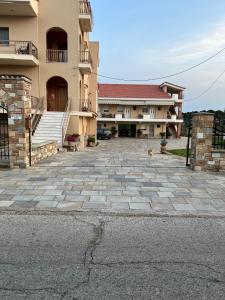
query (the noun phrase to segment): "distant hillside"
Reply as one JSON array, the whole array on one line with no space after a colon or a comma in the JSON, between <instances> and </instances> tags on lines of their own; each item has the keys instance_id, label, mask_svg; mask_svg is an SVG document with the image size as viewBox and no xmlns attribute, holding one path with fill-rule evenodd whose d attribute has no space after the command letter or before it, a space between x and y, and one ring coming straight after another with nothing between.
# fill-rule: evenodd
<instances>
[{"instance_id":1,"label":"distant hillside","mask_svg":"<svg viewBox=\"0 0 225 300\"><path fill-rule=\"evenodd\" d=\"M187 135L188 129L189 120L192 114L194 113L198 113L200 111L195 111L191 112L183 113L184 125L182 131L182 135L185 136ZM200 112L204 112L211 113L215 114L215 117L219 119L225 119L225 112L220 110L215 111L213 110L204 111L206 110Z\"/></svg>"}]
</instances>

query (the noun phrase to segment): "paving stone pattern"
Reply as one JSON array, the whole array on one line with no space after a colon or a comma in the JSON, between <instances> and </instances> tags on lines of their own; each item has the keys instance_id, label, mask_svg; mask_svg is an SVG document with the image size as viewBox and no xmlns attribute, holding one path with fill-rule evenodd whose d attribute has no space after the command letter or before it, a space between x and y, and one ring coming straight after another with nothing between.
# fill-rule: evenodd
<instances>
[{"instance_id":1,"label":"paving stone pattern","mask_svg":"<svg viewBox=\"0 0 225 300\"><path fill-rule=\"evenodd\" d=\"M192 171L185 167L185 159L174 156L159 154L159 140L114 139L110 141L101 141L100 146L96 148L90 148L80 152L61 153L53 157L44 160L36 166L28 169L0 170L0 208L8 207L21 209L28 208L37 208L41 209L52 208L78 210L108 210L119 211L170 212L212 212L225 211L225 174L212 174ZM185 146L187 140L171 141L167 147L174 148L180 148ZM149 148L154 149L154 153L151 158L146 154Z\"/></svg>"}]
</instances>

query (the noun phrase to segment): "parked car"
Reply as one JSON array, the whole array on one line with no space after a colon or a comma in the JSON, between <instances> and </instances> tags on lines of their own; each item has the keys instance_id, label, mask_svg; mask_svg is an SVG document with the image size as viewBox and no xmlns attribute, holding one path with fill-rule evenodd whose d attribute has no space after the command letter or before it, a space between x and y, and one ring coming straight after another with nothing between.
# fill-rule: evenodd
<instances>
[{"instance_id":1,"label":"parked car","mask_svg":"<svg viewBox=\"0 0 225 300\"><path fill-rule=\"evenodd\" d=\"M112 138L112 134L110 130L108 129L98 129L97 134L97 139L101 140L102 139L110 139Z\"/></svg>"}]
</instances>

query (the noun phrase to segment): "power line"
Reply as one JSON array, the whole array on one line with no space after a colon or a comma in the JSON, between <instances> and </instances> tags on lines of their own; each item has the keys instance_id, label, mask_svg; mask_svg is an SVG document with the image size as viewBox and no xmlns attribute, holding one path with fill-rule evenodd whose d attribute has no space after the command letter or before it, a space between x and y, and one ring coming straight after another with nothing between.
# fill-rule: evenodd
<instances>
[{"instance_id":1,"label":"power line","mask_svg":"<svg viewBox=\"0 0 225 300\"><path fill-rule=\"evenodd\" d=\"M208 88L199 95L195 97L185 100L184 101L185 103L194 101L200 98L204 95L208 93L217 83L220 79L221 78L222 78L225 73L225 68L214 81L210 84Z\"/></svg>"},{"instance_id":2,"label":"power line","mask_svg":"<svg viewBox=\"0 0 225 300\"><path fill-rule=\"evenodd\" d=\"M178 72L174 73L159 77L144 79L130 79L120 78L104 75L98 73L92 72L92 74L94 74L100 77L104 78L118 81L131 82L144 82L160 80L169 78L177 76L190 71L206 63L211 60L225 51L225 46L224 48L214 54L208 58L199 63L195 65Z\"/></svg>"}]
</instances>

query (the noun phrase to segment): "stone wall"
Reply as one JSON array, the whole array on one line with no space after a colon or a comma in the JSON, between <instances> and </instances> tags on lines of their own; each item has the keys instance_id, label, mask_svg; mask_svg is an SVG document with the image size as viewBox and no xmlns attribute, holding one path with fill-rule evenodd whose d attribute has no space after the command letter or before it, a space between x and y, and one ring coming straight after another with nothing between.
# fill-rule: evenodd
<instances>
[{"instance_id":1,"label":"stone wall","mask_svg":"<svg viewBox=\"0 0 225 300\"><path fill-rule=\"evenodd\" d=\"M192 119L192 139L191 144L192 142L191 153L191 168L196 171L225 171L225 150L219 150L213 149L212 141L213 139L214 114L204 113L196 113L198 114L193 114Z\"/></svg>"},{"instance_id":2,"label":"stone wall","mask_svg":"<svg viewBox=\"0 0 225 300\"><path fill-rule=\"evenodd\" d=\"M31 80L23 76L10 76L0 75L0 103L5 105L8 109L8 118L9 140L10 163L10 167L15 167L24 168L29 166L29 159L28 155L29 149L29 134L25 127L25 117L31 114Z\"/></svg>"},{"instance_id":3,"label":"stone wall","mask_svg":"<svg viewBox=\"0 0 225 300\"><path fill-rule=\"evenodd\" d=\"M8 110L8 122L9 144L9 164L11 168L24 168L29 167L30 163L29 155L30 151L29 142L29 129L26 129L26 118L31 116L31 80L28 78L23 76L7 75L0 75L0 104L6 106ZM42 159L43 159L57 153L57 144L54 142L48 142L50 143L34 146L31 159L33 165Z\"/></svg>"},{"instance_id":4,"label":"stone wall","mask_svg":"<svg viewBox=\"0 0 225 300\"><path fill-rule=\"evenodd\" d=\"M32 146L32 155L31 157L32 165L34 165L40 161L46 158L57 154L58 150L58 147L57 142L51 141L49 141L49 142L41 144L36 144Z\"/></svg>"}]
</instances>

